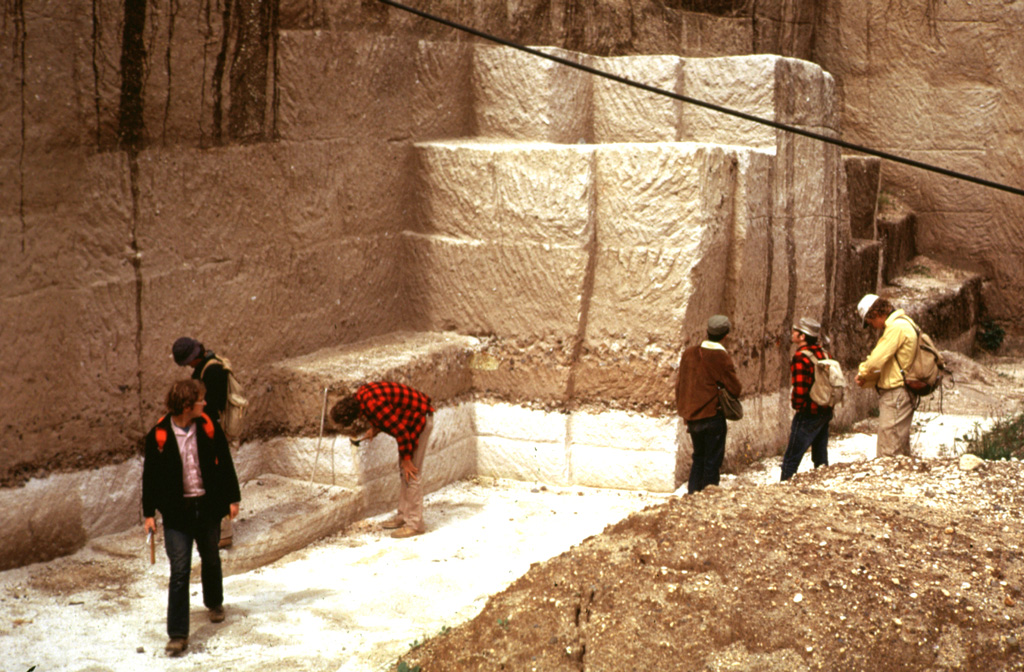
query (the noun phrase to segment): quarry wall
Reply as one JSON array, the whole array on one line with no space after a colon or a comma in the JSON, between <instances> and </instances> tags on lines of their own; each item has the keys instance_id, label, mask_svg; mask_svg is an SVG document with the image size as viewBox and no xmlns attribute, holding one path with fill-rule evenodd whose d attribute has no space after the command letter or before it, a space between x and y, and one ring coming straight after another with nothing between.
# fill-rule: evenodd
<instances>
[{"instance_id":1,"label":"quarry wall","mask_svg":"<svg viewBox=\"0 0 1024 672\"><path fill-rule=\"evenodd\" d=\"M665 414L680 345L699 334L708 312L729 311L737 325L733 340L744 383L783 417L787 326L796 314L817 313L838 336L844 329L849 298L873 277L846 267L850 236L841 158L834 148L642 95L476 42L375 2L317 0L51 3L28 1L4 5L0 34L0 374L0 482L118 462L131 454L160 413L167 385L185 373L170 360L169 345L180 334L197 336L255 379L271 363L328 346L402 330L449 330L486 337L495 366L474 377L479 391L508 400L563 405L581 400ZM565 50L599 67L823 132L853 140L956 162L951 166L1009 181L1020 164L1021 105L1015 105L1021 3L947 4L921 16L909 3L895 3L900 21L887 22L879 2L694 2L492 3L432 3L430 10L514 39ZM987 277L991 309L1001 319L1020 314L1020 271L1004 252L1019 250L1020 202L885 167L885 182L922 210L917 244L940 254L960 249ZM899 50L914 41L928 46L911 59ZM979 121L970 129L949 121L950 114ZM819 60L833 76L797 58ZM692 58L770 53L729 59ZM993 51L975 46L991 36Z\"/></svg>"},{"instance_id":2,"label":"quarry wall","mask_svg":"<svg viewBox=\"0 0 1024 672\"><path fill-rule=\"evenodd\" d=\"M842 113L844 139L1020 188L1024 153L1024 43L1019 37L1024 25L1024 1L1000 2L956 0L935 3L906 0L836 0L821 4L811 58L835 77ZM1024 249L1024 198L892 163L883 166L883 198L900 198L917 213L916 244L919 252L975 271L986 277L984 297L989 315L1019 331L1024 297L1024 275L1018 261Z\"/></svg>"}]
</instances>

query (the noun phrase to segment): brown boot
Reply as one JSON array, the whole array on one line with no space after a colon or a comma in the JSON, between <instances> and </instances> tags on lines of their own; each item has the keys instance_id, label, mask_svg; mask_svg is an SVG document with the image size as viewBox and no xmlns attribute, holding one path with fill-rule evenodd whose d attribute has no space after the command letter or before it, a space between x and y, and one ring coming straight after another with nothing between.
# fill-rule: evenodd
<instances>
[{"instance_id":1,"label":"brown boot","mask_svg":"<svg viewBox=\"0 0 1024 672\"><path fill-rule=\"evenodd\" d=\"M169 657L177 657L187 649L188 643L188 637L172 637L165 646L165 651Z\"/></svg>"},{"instance_id":2,"label":"brown boot","mask_svg":"<svg viewBox=\"0 0 1024 672\"><path fill-rule=\"evenodd\" d=\"M391 538L401 539L419 535L423 533L423 532L407 526L404 526L399 529L391 534Z\"/></svg>"},{"instance_id":3,"label":"brown boot","mask_svg":"<svg viewBox=\"0 0 1024 672\"><path fill-rule=\"evenodd\" d=\"M220 623L224 621L226 616L225 610L223 606L218 606L209 610L209 619L211 623Z\"/></svg>"},{"instance_id":4,"label":"brown boot","mask_svg":"<svg viewBox=\"0 0 1024 672\"><path fill-rule=\"evenodd\" d=\"M385 529L397 529L403 527L404 521L400 516L396 516L388 520L383 523L382 526Z\"/></svg>"}]
</instances>

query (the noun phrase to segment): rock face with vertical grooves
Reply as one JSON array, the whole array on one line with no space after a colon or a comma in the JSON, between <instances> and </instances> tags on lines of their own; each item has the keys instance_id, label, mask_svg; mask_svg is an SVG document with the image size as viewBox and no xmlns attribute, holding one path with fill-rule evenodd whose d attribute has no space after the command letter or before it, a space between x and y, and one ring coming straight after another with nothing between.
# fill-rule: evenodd
<instances>
[{"instance_id":1,"label":"rock face with vertical grooves","mask_svg":"<svg viewBox=\"0 0 1024 672\"><path fill-rule=\"evenodd\" d=\"M967 348L971 314L1017 319L1021 293L1019 202L958 182L884 165L875 186L856 186L856 212L848 195L846 169L837 148L612 82L519 52L473 40L379 3L267 0L42 4L27 0L0 9L0 328L1 386L0 485L126 461L160 413L168 384L189 373L172 365L168 345L184 333L231 358L256 408L274 408L273 390L259 384L278 361L400 332L452 332L481 338L471 391L503 400L571 410L584 406L669 414L675 362L682 344L699 336L708 312L728 312L737 324L731 340L756 420L731 435L769 451L785 432L786 330L802 314L821 318L839 356L850 361L867 345L849 307L881 277L896 284L918 253L980 273L949 290L944 323L967 329L946 338ZM871 3L772 2L508 4L475 0L442 10L454 19L531 44L561 58L825 135L837 135L1007 181L1020 173L1018 75L1020 13L1014 5L892 6L893 20ZM866 221L872 195L906 202L910 216L878 231ZM929 44L912 59L899 50ZM287 422L268 415L254 428ZM307 437L313 420L295 420Z\"/></svg>"}]
</instances>

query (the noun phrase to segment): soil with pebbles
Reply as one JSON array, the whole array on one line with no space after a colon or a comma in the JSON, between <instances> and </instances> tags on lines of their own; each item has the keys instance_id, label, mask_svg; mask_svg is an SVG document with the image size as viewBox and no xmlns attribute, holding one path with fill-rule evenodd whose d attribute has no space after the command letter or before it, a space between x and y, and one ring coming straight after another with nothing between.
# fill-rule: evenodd
<instances>
[{"instance_id":1,"label":"soil with pebbles","mask_svg":"<svg viewBox=\"0 0 1024 672\"><path fill-rule=\"evenodd\" d=\"M488 602L478 617L410 651L403 659L409 668L432 672L479 670L624 672L658 669L724 671L878 670L1024 670L1020 641L1024 638L1024 464L1015 460L974 465L955 457L927 458L897 457L849 462L799 474L784 485L735 478L696 495L680 496L632 515L555 558L539 564ZM1000 373L998 360L989 360L992 368L969 365L965 359L960 389L943 400L946 413L986 413L996 407L1006 410L1020 401L1020 369L1015 364Z\"/></svg>"}]
</instances>

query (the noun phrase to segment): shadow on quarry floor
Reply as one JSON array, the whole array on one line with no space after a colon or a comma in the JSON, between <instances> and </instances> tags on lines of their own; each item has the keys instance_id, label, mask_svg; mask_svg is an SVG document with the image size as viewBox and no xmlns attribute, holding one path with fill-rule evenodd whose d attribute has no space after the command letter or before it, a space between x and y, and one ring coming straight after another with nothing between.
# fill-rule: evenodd
<instances>
[{"instance_id":1,"label":"shadow on quarry floor","mask_svg":"<svg viewBox=\"0 0 1024 672\"><path fill-rule=\"evenodd\" d=\"M380 525L390 512L352 523L336 533L253 570L239 570L272 548L300 545L299 533L329 521L331 506L321 486L312 490L308 483L267 478L248 483L244 502L262 498L267 506L239 523L235 547L220 554L231 575L225 578L227 620L221 626L208 623L198 581L192 584L191 639L188 654L179 660L164 657L168 566L159 544L155 565L151 565L141 529L99 539L74 555L0 573L0 636L5 670L159 669L190 670L226 669L255 672L344 670L351 672L385 670L412 645L475 616L490 597L538 563L559 554L633 512L664 501L668 495L580 488L557 488L528 483L478 478L453 483L425 497L428 534L404 540L392 540Z\"/></svg>"},{"instance_id":2,"label":"shadow on quarry floor","mask_svg":"<svg viewBox=\"0 0 1024 672\"><path fill-rule=\"evenodd\" d=\"M318 540L343 530L350 521L354 494L347 488L300 481L271 474L266 474L242 484L243 507L233 527L234 546L222 554L222 565L225 576L243 573L271 563ZM124 558L138 556L141 542L140 531L136 529L95 539L89 545L93 550ZM159 532L157 547L158 562L167 562L161 547L163 532ZM198 578L198 563L194 570L194 578Z\"/></svg>"}]
</instances>

